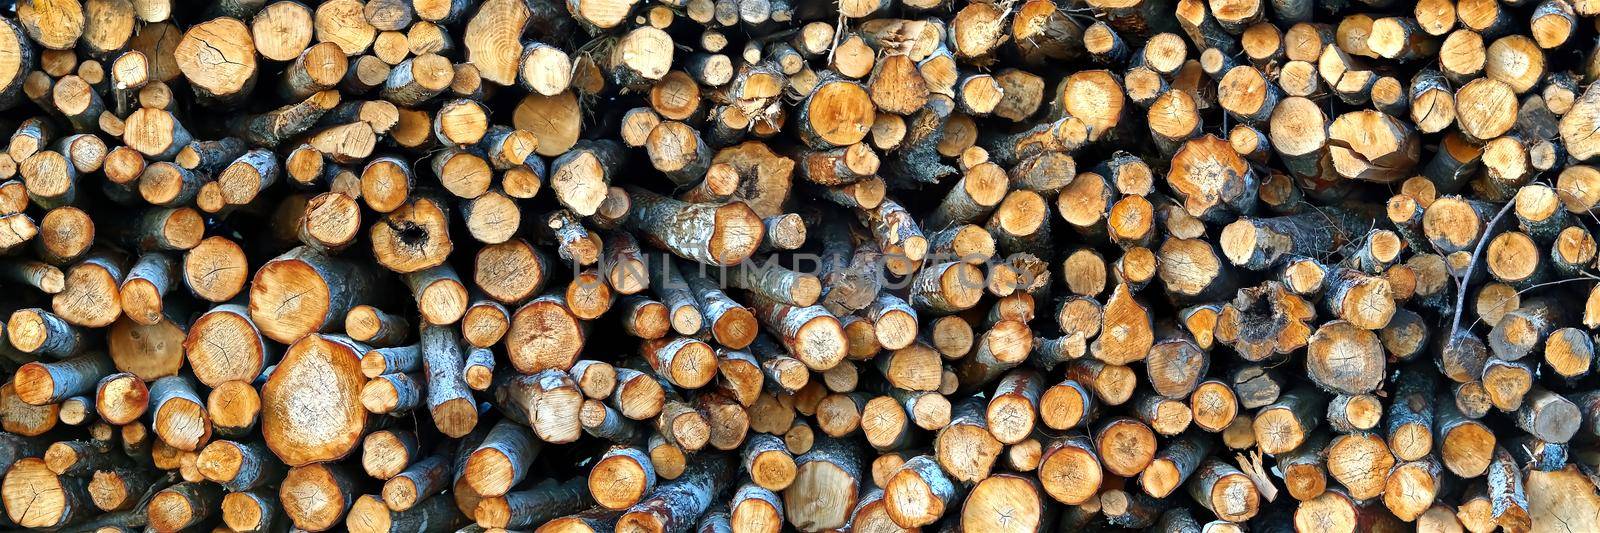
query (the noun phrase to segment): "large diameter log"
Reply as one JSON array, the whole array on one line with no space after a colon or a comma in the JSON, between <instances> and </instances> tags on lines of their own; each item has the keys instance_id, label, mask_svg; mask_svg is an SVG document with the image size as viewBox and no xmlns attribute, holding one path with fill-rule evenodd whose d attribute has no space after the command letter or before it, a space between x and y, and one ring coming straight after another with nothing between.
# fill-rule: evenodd
<instances>
[{"instance_id":1,"label":"large diameter log","mask_svg":"<svg viewBox=\"0 0 1600 533\"><path fill-rule=\"evenodd\" d=\"M330 257L307 247L298 247L272 260L257 270L250 289L250 314L253 321L268 338L281 343L292 343L309 333L319 332L336 324L342 324L344 315L354 306L371 298L373 284L370 272L357 264L343 259Z\"/></svg>"},{"instance_id":2,"label":"large diameter log","mask_svg":"<svg viewBox=\"0 0 1600 533\"><path fill-rule=\"evenodd\" d=\"M249 30L237 19L224 17L211 20L189 28L173 53L186 78L195 81L192 85L198 97L224 102L236 102L252 90L256 76L255 46Z\"/></svg>"},{"instance_id":3,"label":"large diameter log","mask_svg":"<svg viewBox=\"0 0 1600 533\"><path fill-rule=\"evenodd\" d=\"M283 358L262 388L262 433L269 447L286 465L295 466L340 459L354 450L367 430L368 414L359 401L360 391L366 379L361 373L360 358L368 349L345 338L313 334L303 337L288 348Z\"/></svg>"},{"instance_id":4,"label":"large diameter log","mask_svg":"<svg viewBox=\"0 0 1600 533\"><path fill-rule=\"evenodd\" d=\"M25 458L12 464L0 486L0 493L9 519L18 525L27 528L53 529L63 527L85 516L89 509L89 499L83 479L57 475L48 469L43 459Z\"/></svg>"},{"instance_id":5,"label":"large diameter log","mask_svg":"<svg viewBox=\"0 0 1600 533\"><path fill-rule=\"evenodd\" d=\"M1564 146L1572 157L1579 160L1589 160L1600 154L1600 145L1587 133L1600 126L1600 92L1591 85L1573 105L1572 109L1560 119L1560 131Z\"/></svg>"},{"instance_id":6,"label":"large diameter log","mask_svg":"<svg viewBox=\"0 0 1600 533\"><path fill-rule=\"evenodd\" d=\"M1184 198L1184 206L1191 215L1203 218L1219 216L1222 208L1230 208L1242 212L1248 212L1255 197L1256 179L1243 158L1224 140L1209 135L1186 142L1174 155L1172 168L1167 175L1167 183Z\"/></svg>"},{"instance_id":7,"label":"large diameter log","mask_svg":"<svg viewBox=\"0 0 1600 533\"><path fill-rule=\"evenodd\" d=\"M1313 381L1329 391L1347 394L1360 394L1370 392L1377 388L1384 376L1384 351L1377 335L1345 321L1334 321L1323 325L1310 338L1307 357L1307 369Z\"/></svg>"},{"instance_id":8,"label":"large diameter log","mask_svg":"<svg viewBox=\"0 0 1600 533\"><path fill-rule=\"evenodd\" d=\"M789 523L802 530L814 531L840 527L846 524L858 499L862 485L861 461L858 449L850 441L822 438L813 445L811 450L797 459L797 475L794 482L784 492L784 507Z\"/></svg>"}]
</instances>

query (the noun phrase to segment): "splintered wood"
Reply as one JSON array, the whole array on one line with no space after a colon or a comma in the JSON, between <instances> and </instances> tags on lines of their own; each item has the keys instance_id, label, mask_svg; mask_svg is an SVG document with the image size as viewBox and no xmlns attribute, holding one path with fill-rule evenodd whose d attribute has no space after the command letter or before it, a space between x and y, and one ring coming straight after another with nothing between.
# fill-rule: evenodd
<instances>
[{"instance_id":1,"label":"splintered wood","mask_svg":"<svg viewBox=\"0 0 1600 533\"><path fill-rule=\"evenodd\" d=\"M0 530L231 532L1015 533L1138 529L1163 532L1600 531L1600 397L1595 331L1600 325L1600 51L1595 0L840 0L19 0L0 23L0 267Z\"/></svg>"}]
</instances>

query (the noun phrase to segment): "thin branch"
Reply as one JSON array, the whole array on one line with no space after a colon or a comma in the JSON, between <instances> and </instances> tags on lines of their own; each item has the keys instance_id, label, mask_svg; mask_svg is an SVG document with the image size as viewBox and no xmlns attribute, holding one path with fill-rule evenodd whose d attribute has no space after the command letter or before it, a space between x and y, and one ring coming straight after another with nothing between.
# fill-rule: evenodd
<instances>
[{"instance_id":1,"label":"thin branch","mask_svg":"<svg viewBox=\"0 0 1600 533\"><path fill-rule=\"evenodd\" d=\"M1538 289L1550 286L1558 285L1575 281L1600 281L1600 276L1586 271L1577 272L1578 277L1567 278L1558 280L1539 283L1517 291L1515 294L1519 296ZM1470 330L1482 321L1484 317L1480 316L1467 328Z\"/></svg>"},{"instance_id":2,"label":"thin branch","mask_svg":"<svg viewBox=\"0 0 1600 533\"><path fill-rule=\"evenodd\" d=\"M1515 204L1515 202L1507 202L1485 227L1484 234L1479 240L1463 274L1458 280L1458 293L1449 336L1446 338L1452 341L1456 338L1469 284L1476 265L1487 244L1494 235L1494 229Z\"/></svg>"}]
</instances>

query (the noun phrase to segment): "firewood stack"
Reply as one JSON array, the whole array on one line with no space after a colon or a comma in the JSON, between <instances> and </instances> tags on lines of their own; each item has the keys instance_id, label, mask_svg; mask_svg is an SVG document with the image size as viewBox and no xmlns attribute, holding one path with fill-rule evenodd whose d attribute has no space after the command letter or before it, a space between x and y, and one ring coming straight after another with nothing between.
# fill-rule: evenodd
<instances>
[{"instance_id":1,"label":"firewood stack","mask_svg":"<svg viewBox=\"0 0 1600 533\"><path fill-rule=\"evenodd\" d=\"M325 0L20 0L0 21L0 131L10 134L0 158L0 528L82 531L627 532L1029 532L1124 528L1176 531L1600 531L1600 388L1593 331L1600 326L1600 93L1599 2L1588 0L1175 0Z\"/></svg>"}]
</instances>

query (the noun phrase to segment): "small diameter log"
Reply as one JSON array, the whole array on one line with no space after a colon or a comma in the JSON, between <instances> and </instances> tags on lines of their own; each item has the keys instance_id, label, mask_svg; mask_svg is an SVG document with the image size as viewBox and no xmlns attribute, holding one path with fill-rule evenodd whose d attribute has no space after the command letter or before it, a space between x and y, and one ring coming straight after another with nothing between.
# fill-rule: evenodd
<instances>
[{"instance_id":1,"label":"small diameter log","mask_svg":"<svg viewBox=\"0 0 1600 533\"><path fill-rule=\"evenodd\" d=\"M448 229L449 211L442 201L426 196L416 196L371 226L369 233L374 257L381 266L400 274L412 273L442 264L453 248Z\"/></svg>"},{"instance_id":2,"label":"small diameter log","mask_svg":"<svg viewBox=\"0 0 1600 533\"><path fill-rule=\"evenodd\" d=\"M1337 248L1352 238L1343 226L1330 222L1330 216L1313 213L1303 213L1298 215L1263 219L1241 218L1225 227L1220 246L1224 254L1234 265L1254 270L1263 270L1271 267L1283 256L1314 256ZM1343 213L1334 213L1333 222L1344 222Z\"/></svg>"},{"instance_id":3,"label":"small diameter log","mask_svg":"<svg viewBox=\"0 0 1600 533\"><path fill-rule=\"evenodd\" d=\"M1044 390L1039 400L1039 413L1041 420L1048 428L1059 430L1072 429L1091 419L1096 409L1096 400L1089 388L1069 378Z\"/></svg>"},{"instance_id":4,"label":"small diameter log","mask_svg":"<svg viewBox=\"0 0 1600 533\"><path fill-rule=\"evenodd\" d=\"M1566 322L1568 318L1565 304L1558 299L1546 297L1523 300L1515 310L1507 313L1496 322L1488 338L1488 345L1496 357L1506 360L1519 360L1540 348L1552 331Z\"/></svg>"},{"instance_id":5,"label":"small diameter log","mask_svg":"<svg viewBox=\"0 0 1600 533\"><path fill-rule=\"evenodd\" d=\"M586 216L594 214L606 197L612 176L626 160L626 154L620 144L608 141L582 141L553 162L550 168L550 185L560 203L580 215Z\"/></svg>"},{"instance_id":6,"label":"small diameter log","mask_svg":"<svg viewBox=\"0 0 1600 533\"><path fill-rule=\"evenodd\" d=\"M544 523L561 515L583 509L589 502L582 497L585 478L581 476L565 481L546 479L524 490L509 493L502 498L488 498L480 501L473 513L478 523L500 528L527 528L540 523ZM433 500L444 500L440 497Z\"/></svg>"},{"instance_id":7,"label":"small diameter log","mask_svg":"<svg viewBox=\"0 0 1600 533\"><path fill-rule=\"evenodd\" d=\"M838 320L820 306L800 307L791 306L756 296L752 302L756 316L773 332L793 356L814 370L826 370L836 365L844 358L848 344Z\"/></svg>"},{"instance_id":8,"label":"small diameter log","mask_svg":"<svg viewBox=\"0 0 1600 533\"><path fill-rule=\"evenodd\" d=\"M484 348L496 344L502 339L509 329L511 314L501 303L478 297L468 308L461 321L462 335L467 344L476 348Z\"/></svg>"},{"instance_id":9,"label":"small diameter log","mask_svg":"<svg viewBox=\"0 0 1600 533\"><path fill-rule=\"evenodd\" d=\"M1436 438L1442 461L1451 472L1463 477L1475 477L1483 474L1490 461L1497 439L1487 426L1476 420L1465 417L1449 397L1443 395L1435 401L1436 420L1435 424Z\"/></svg>"},{"instance_id":10,"label":"small diameter log","mask_svg":"<svg viewBox=\"0 0 1600 533\"><path fill-rule=\"evenodd\" d=\"M1230 386L1219 380L1212 379L1200 383L1190 395L1190 406L1193 413L1193 423L1202 430L1210 432L1221 432L1231 426L1238 416L1239 405L1237 393Z\"/></svg>"},{"instance_id":11,"label":"small diameter log","mask_svg":"<svg viewBox=\"0 0 1600 533\"><path fill-rule=\"evenodd\" d=\"M90 392L102 378L112 374L115 370L111 360L103 353L90 353L53 363L30 362L18 369L15 375L15 392L18 398L27 403L39 406L58 403L68 398Z\"/></svg>"},{"instance_id":12,"label":"small diameter log","mask_svg":"<svg viewBox=\"0 0 1600 533\"><path fill-rule=\"evenodd\" d=\"M216 440L206 446L196 459L196 466L205 479L216 483L233 492L249 491L280 480L284 473L284 468L271 454L270 450L260 442L240 442L225 440Z\"/></svg>"},{"instance_id":13,"label":"small diameter log","mask_svg":"<svg viewBox=\"0 0 1600 533\"><path fill-rule=\"evenodd\" d=\"M192 80L203 80L193 86L197 96L203 100L225 104L237 102L251 91L256 80L255 44L244 24L237 19L222 17L188 28L173 53L184 76ZM200 57L215 57L214 61L203 61Z\"/></svg>"},{"instance_id":14,"label":"small diameter log","mask_svg":"<svg viewBox=\"0 0 1600 533\"><path fill-rule=\"evenodd\" d=\"M906 461L891 478L885 488L885 509L895 524L908 528L920 527L932 524L945 514L947 506L955 503L955 499L961 495L958 486L941 468L937 460L930 456L922 455Z\"/></svg>"},{"instance_id":15,"label":"small diameter log","mask_svg":"<svg viewBox=\"0 0 1600 533\"><path fill-rule=\"evenodd\" d=\"M279 488L278 494L284 512L296 527L310 531L322 531L330 529L341 523L357 496L354 477L338 465L318 463L291 468Z\"/></svg>"},{"instance_id":16,"label":"small diameter log","mask_svg":"<svg viewBox=\"0 0 1600 533\"><path fill-rule=\"evenodd\" d=\"M92 475L87 488L89 496L96 508L106 512L128 511L134 508L148 488L156 485L156 476L147 470L121 466L97 470Z\"/></svg>"},{"instance_id":17,"label":"small diameter log","mask_svg":"<svg viewBox=\"0 0 1600 533\"><path fill-rule=\"evenodd\" d=\"M771 533L781 531L783 522L783 507L779 495L767 489L751 484L745 484L735 491L730 507L728 530L763 532ZM701 520L700 531L705 531L707 524L717 513L713 512Z\"/></svg>"},{"instance_id":18,"label":"small diameter log","mask_svg":"<svg viewBox=\"0 0 1600 533\"><path fill-rule=\"evenodd\" d=\"M675 121L664 121L651 130L644 143L652 166L663 173L670 180L680 185L686 185L705 175L711 163L711 148L702 140L698 130L683 123Z\"/></svg>"},{"instance_id":19,"label":"small diameter log","mask_svg":"<svg viewBox=\"0 0 1600 533\"><path fill-rule=\"evenodd\" d=\"M220 505L222 491L215 485L199 482L185 482L173 485L155 493L150 499L145 511L151 528L158 531L177 531L200 524L214 516Z\"/></svg>"},{"instance_id":20,"label":"small diameter log","mask_svg":"<svg viewBox=\"0 0 1600 533\"><path fill-rule=\"evenodd\" d=\"M673 331L686 335L697 333L703 325L704 317L697 302L697 296L689 287L687 281L679 273L674 261L664 260L648 262L650 285L656 295L667 308L668 319Z\"/></svg>"},{"instance_id":21,"label":"small diameter log","mask_svg":"<svg viewBox=\"0 0 1600 533\"><path fill-rule=\"evenodd\" d=\"M1156 498L1163 498L1171 494L1195 473L1214 449L1214 440L1197 434L1189 434L1175 439L1159 451L1149 467L1139 474L1140 486L1145 493Z\"/></svg>"},{"instance_id":22,"label":"small diameter log","mask_svg":"<svg viewBox=\"0 0 1600 533\"><path fill-rule=\"evenodd\" d=\"M1333 397L1333 402L1328 402L1328 427L1343 434L1349 434L1349 432L1369 431L1378 425L1378 419L1382 417L1382 404L1376 395L1366 394L1343 394Z\"/></svg>"},{"instance_id":23,"label":"small diameter log","mask_svg":"<svg viewBox=\"0 0 1600 533\"><path fill-rule=\"evenodd\" d=\"M458 321L465 312L468 304L468 296L466 287L453 268L448 265L442 265L406 274L403 279L411 290L413 298L424 321L431 325L451 325Z\"/></svg>"},{"instance_id":24,"label":"small diameter log","mask_svg":"<svg viewBox=\"0 0 1600 533\"><path fill-rule=\"evenodd\" d=\"M684 281L699 304L698 316L709 322L710 333L718 343L730 348L741 349L750 345L758 331L757 320L752 311L727 296L719 285L708 278L690 271L695 269L687 263L683 263L681 267L674 272L685 272ZM672 281L668 278L663 281Z\"/></svg>"},{"instance_id":25,"label":"small diameter log","mask_svg":"<svg viewBox=\"0 0 1600 533\"><path fill-rule=\"evenodd\" d=\"M237 531L245 531L262 532L271 530L274 526L282 521L280 508L275 495L270 495L265 491L228 493L222 497L222 517L225 524Z\"/></svg>"},{"instance_id":26,"label":"small diameter log","mask_svg":"<svg viewBox=\"0 0 1600 533\"><path fill-rule=\"evenodd\" d=\"M649 498L631 507L618 518L617 527L619 531L662 532L681 530L710 507L714 496L728 490L734 472L732 462L727 455L715 455L695 462L680 476L656 490Z\"/></svg>"},{"instance_id":27,"label":"small diameter log","mask_svg":"<svg viewBox=\"0 0 1600 533\"><path fill-rule=\"evenodd\" d=\"M59 475L74 476L81 477L95 470L112 467L118 463L118 457L112 454L112 444L105 441L58 441L50 445L43 454L47 468Z\"/></svg>"},{"instance_id":28,"label":"small diameter log","mask_svg":"<svg viewBox=\"0 0 1600 533\"><path fill-rule=\"evenodd\" d=\"M581 414L583 403L583 394L569 375L558 370L546 370L531 376L517 376L497 385L495 392L496 403L503 412L533 429L534 433L543 441L558 444L572 442L582 434Z\"/></svg>"},{"instance_id":29,"label":"small diameter log","mask_svg":"<svg viewBox=\"0 0 1600 533\"><path fill-rule=\"evenodd\" d=\"M600 506L614 510L625 510L636 504L653 491L657 482L656 472L647 453L642 449L626 446L614 446L603 454L596 462L588 478L588 493Z\"/></svg>"},{"instance_id":30,"label":"small diameter log","mask_svg":"<svg viewBox=\"0 0 1600 533\"><path fill-rule=\"evenodd\" d=\"M1252 421L1255 438L1263 453L1274 454L1287 453L1297 448L1306 441L1319 423L1322 397L1316 391L1309 389L1297 389L1283 394L1279 400L1261 410Z\"/></svg>"},{"instance_id":31,"label":"small diameter log","mask_svg":"<svg viewBox=\"0 0 1600 533\"><path fill-rule=\"evenodd\" d=\"M154 381L150 387L150 411L153 416L152 429L163 442L176 449L189 452L198 451L211 437L212 429L209 416L205 410L205 404L194 390L193 384L188 378L177 376L167 376Z\"/></svg>"},{"instance_id":32,"label":"small diameter log","mask_svg":"<svg viewBox=\"0 0 1600 533\"><path fill-rule=\"evenodd\" d=\"M1096 451L1107 471L1120 476L1133 476L1146 468L1154 458L1157 446L1154 433L1149 427L1135 419L1124 417L1115 417L1102 422L1096 434Z\"/></svg>"},{"instance_id":33,"label":"small diameter log","mask_svg":"<svg viewBox=\"0 0 1600 533\"><path fill-rule=\"evenodd\" d=\"M1101 511L1112 525L1120 527L1135 528L1150 527L1159 517L1163 504L1139 492L1131 492L1120 489L1109 489L1100 496Z\"/></svg>"},{"instance_id":34,"label":"small diameter log","mask_svg":"<svg viewBox=\"0 0 1600 533\"><path fill-rule=\"evenodd\" d=\"M533 460L541 448L527 427L508 420L502 420L490 430L483 441L469 456L461 475L479 495L487 497L502 496L526 476Z\"/></svg>"},{"instance_id":35,"label":"small diameter log","mask_svg":"<svg viewBox=\"0 0 1600 533\"><path fill-rule=\"evenodd\" d=\"M690 337L679 337L670 339L660 339L643 343L640 349L646 361L657 374L669 383L688 389L696 389L704 386L714 378L717 370L717 361L712 349L707 343Z\"/></svg>"},{"instance_id":36,"label":"small diameter log","mask_svg":"<svg viewBox=\"0 0 1600 533\"><path fill-rule=\"evenodd\" d=\"M1194 474L1194 478L1189 483L1190 495L1221 519L1233 522L1243 522L1255 516L1260 504L1260 495L1254 481L1242 471L1222 461L1213 458L1205 461Z\"/></svg>"},{"instance_id":37,"label":"small diameter log","mask_svg":"<svg viewBox=\"0 0 1600 533\"><path fill-rule=\"evenodd\" d=\"M442 496L436 496L404 511L391 510L380 497L372 495L363 495L355 499L346 517L345 526L350 532L373 533L395 533L405 531L447 531L462 522L452 499Z\"/></svg>"},{"instance_id":38,"label":"small diameter log","mask_svg":"<svg viewBox=\"0 0 1600 533\"><path fill-rule=\"evenodd\" d=\"M361 404L372 414L383 414L402 415L408 413L420 404L424 393L420 375L412 375L395 373L381 375L367 382L362 388L360 395Z\"/></svg>"},{"instance_id":39,"label":"small diameter log","mask_svg":"<svg viewBox=\"0 0 1600 533\"><path fill-rule=\"evenodd\" d=\"M778 265L774 260L767 260L759 268L752 265L742 265L726 271L722 279L733 287L748 290L761 296L783 304L799 307L807 307L815 304L821 292L821 284L816 276L791 270Z\"/></svg>"},{"instance_id":40,"label":"small diameter log","mask_svg":"<svg viewBox=\"0 0 1600 533\"><path fill-rule=\"evenodd\" d=\"M1565 397L1542 388L1533 388L1523 399L1522 406L1516 413L1517 426L1536 438L1553 443L1563 443L1571 439L1578 429L1581 416L1578 407Z\"/></svg>"},{"instance_id":41,"label":"small diameter log","mask_svg":"<svg viewBox=\"0 0 1600 533\"><path fill-rule=\"evenodd\" d=\"M970 264L958 261L934 265L928 265L916 273L911 285L910 302L915 309L936 314L949 314L970 308L975 305L982 296L985 284L980 269Z\"/></svg>"},{"instance_id":42,"label":"small diameter log","mask_svg":"<svg viewBox=\"0 0 1600 533\"><path fill-rule=\"evenodd\" d=\"M1502 447L1496 447L1486 476L1488 484L1488 494L1491 505L1491 515L1495 522L1510 528L1526 528L1531 526L1531 518L1528 513L1528 497L1525 491L1523 475L1509 453Z\"/></svg>"},{"instance_id":43,"label":"small diameter log","mask_svg":"<svg viewBox=\"0 0 1600 533\"><path fill-rule=\"evenodd\" d=\"M418 440L415 432L402 430L381 430L368 434L363 440L362 445L361 466L368 475L376 479L385 480L392 478L415 461L420 453Z\"/></svg>"},{"instance_id":44,"label":"small diameter log","mask_svg":"<svg viewBox=\"0 0 1600 533\"><path fill-rule=\"evenodd\" d=\"M1090 387L1099 401L1109 405L1121 405L1132 397L1136 383L1136 375L1130 367L1119 365L1109 365L1096 360L1077 359L1070 362L1067 371L1066 378Z\"/></svg>"},{"instance_id":45,"label":"small diameter log","mask_svg":"<svg viewBox=\"0 0 1600 533\"><path fill-rule=\"evenodd\" d=\"M477 411L465 381L460 341L451 329L439 326L424 326L422 331L419 349L423 355L422 362L428 385L427 403L435 425L446 435L458 437L469 432L477 424Z\"/></svg>"},{"instance_id":46,"label":"small diameter log","mask_svg":"<svg viewBox=\"0 0 1600 533\"><path fill-rule=\"evenodd\" d=\"M1017 444L1032 434L1035 420L1039 418L1040 397L1042 392L1042 379L1037 373L1027 369L1019 369L1009 373L998 383L986 409L985 418L990 431L998 441L1004 444Z\"/></svg>"},{"instance_id":47,"label":"small diameter log","mask_svg":"<svg viewBox=\"0 0 1600 533\"><path fill-rule=\"evenodd\" d=\"M1292 451L1279 455L1279 467L1283 474L1282 478L1289 495L1299 501L1306 501L1321 495L1327 488L1327 476L1325 459L1323 455L1328 443L1328 432L1317 432L1301 446Z\"/></svg>"},{"instance_id":48,"label":"small diameter log","mask_svg":"<svg viewBox=\"0 0 1600 533\"><path fill-rule=\"evenodd\" d=\"M776 491L782 491L794 481L797 472L795 460L780 437L763 433L753 433L746 441L741 456L741 465L750 476L752 482L761 487Z\"/></svg>"},{"instance_id":49,"label":"small diameter log","mask_svg":"<svg viewBox=\"0 0 1600 533\"><path fill-rule=\"evenodd\" d=\"M1397 518L1414 522L1431 507L1442 483L1441 467L1437 459L1431 456L1426 456L1423 460L1397 464L1389 473L1384 494L1384 504Z\"/></svg>"},{"instance_id":50,"label":"small diameter log","mask_svg":"<svg viewBox=\"0 0 1600 533\"><path fill-rule=\"evenodd\" d=\"M413 508L449 487L450 475L450 456L442 454L435 454L414 463L385 481L381 493L384 504L394 511L403 511Z\"/></svg>"},{"instance_id":51,"label":"small diameter log","mask_svg":"<svg viewBox=\"0 0 1600 533\"><path fill-rule=\"evenodd\" d=\"M1308 343L1307 369L1313 381L1325 389L1333 392L1347 394L1362 394L1375 390L1382 380L1384 373L1384 354L1381 342L1376 334L1344 321L1334 321L1325 324L1314 333Z\"/></svg>"},{"instance_id":52,"label":"small diameter log","mask_svg":"<svg viewBox=\"0 0 1600 533\"><path fill-rule=\"evenodd\" d=\"M1488 404L1502 411L1509 412L1514 411L1521 406L1526 395L1530 391L1533 384L1533 364L1527 361L1507 361L1496 358L1490 358L1485 366L1481 384ZM1465 396L1458 393L1457 398L1460 403ZM1484 405L1480 400L1477 405Z\"/></svg>"},{"instance_id":53,"label":"small diameter log","mask_svg":"<svg viewBox=\"0 0 1600 533\"><path fill-rule=\"evenodd\" d=\"M144 382L131 373L115 373L104 377L96 384L95 401L95 411L101 418L109 423L121 425L136 421L145 413L148 405L148 391Z\"/></svg>"},{"instance_id":54,"label":"small diameter log","mask_svg":"<svg viewBox=\"0 0 1600 533\"><path fill-rule=\"evenodd\" d=\"M409 337L410 324L402 317L390 314L370 305L357 305L346 315L344 323L345 333L353 339L371 346L389 347L398 345Z\"/></svg>"},{"instance_id":55,"label":"small diameter log","mask_svg":"<svg viewBox=\"0 0 1600 533\"><path fill-rule=\"evenodd\" d=\"M388 347L372 349L363 354L361 358L361 369L362 375L370 379L383 375L401 373L411 373L421 368L422 362L422 353L419 345Z\"/></svg>"},{"instance_id":56,"label":"small diameter log","mask_svg":"<svg viewBox=\"0 0 1600 533\"><path fill-rule=\"evenodd\" d=\"M1429 373L1412 369L1403 372L1396 386L1395 395L1388 409L1386 428L1390 450L1402 461L1416 461L1428 455L1434 447L1435 406L1431 404L1434 397L1434 384Z\"/></svg>"},{"instance_id":57,"label":"small diameter log","mask_svg":"<svg viewBox=\"0 0 1600 533\"><path fill-rule=\"evenodd\" d=\"M147 326L158 324L162 320L163 298L177 284L177 263L169 256L154 251L140 256L129 271L121 286L120 298L125 316L137 323Z\"/></svg>"},{"instance_id":58,"label":"small diameter log","mask_svg":"<svg viewBox=\"0 0 1600 533\"><path fill-rule=\"evenodd\" d=\"M763 232L760 219L743 202L719 206L708 204L690 204L663 197L641 189L629 188L629 192L636 210L627 224L649 243L672 252L678 256L711 265L731 266L748 259L761 244Z\"/></svg>"},{"instance_id":59,"label":"small diameter log","mask_svg":"<svg viewBox=\"0 0 1600 533\"><path fill-rule=\"evenodd\" d=\"M981 387L993 380L1009 369L1017 366L1026 360L1032 350L1032 333L1023 322L1014 320L1001 320L983 335L970 357L957 368L957 376L960 380L961 386L967 389L973 389Z\"/></svg>"},{"instance_id":60,"label":"small diameter log","mask_svg":"<svg viewBox=\"0 0 1600 533\"><path fill-rule=\"evenodd\" d=\"M87 344L79 328L57 315L41 309L29 308L14 312L6 322L6 333L10 346L26 354L61 358L72 357L85 349Z\"/></svg>"},{"instance_id":61,"label":"small diameter log","mask_svg":"<svg viewBox=\"0 0 1600 533\"><path fill-rule=\"evenodd\" d=\"M1326 527L1344 531L1357 531L1369 523L1373 527L1400 527L1404 526L1373 502L1365 502L1353 497L1341 488L1331 488L1317 497L1300 503L1294 514L1295 527L1306 528Z\"/></svg>"},{"instance_id":62,"label":"small diameter log","mask_svg":"<svg viewBox=\"0 0 1600 533\"><path fill-rule=\"evenodd\" d=\"M1376 435L1368 433L1352 433L1334 437L1326 451L1329 474L1349 491L1352 497L1370 498L1378 496L1383 492L1387 473L1395 462L1384 440Z\"/></svg>"}]
</instances>

